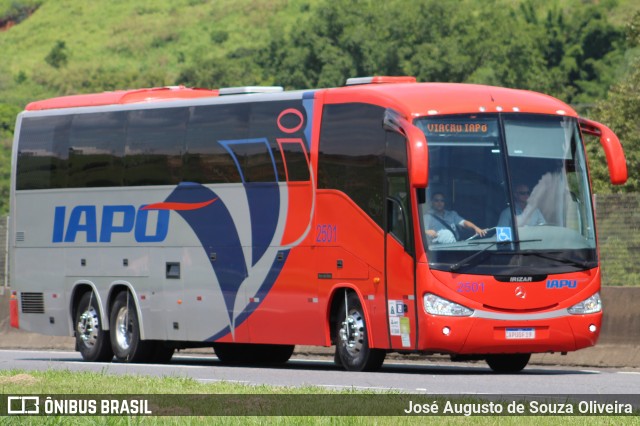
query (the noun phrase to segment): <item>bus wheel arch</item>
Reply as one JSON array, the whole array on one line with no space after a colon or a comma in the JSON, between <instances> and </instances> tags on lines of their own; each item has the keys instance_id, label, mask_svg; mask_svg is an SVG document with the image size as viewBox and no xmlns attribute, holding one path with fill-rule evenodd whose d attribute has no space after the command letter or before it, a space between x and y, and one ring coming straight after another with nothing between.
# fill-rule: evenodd
<instances>
[{"instance_id":1,"label":"bus wheel arch","mask_svg":"<svg viewBox=\"0 0 640 426\"><path fill-rule=\"evenodd\" d=\"M109 332L103 319L106 317L102 314L99 301L93 289L88 285L82 285L81 287L74 289L73 300L73 320L76 349L85 361L98 362L109 362L113 357L113 352L111 346Z\"/></svg>"},{"instance_id":2,"label":"bus wheel arch","mask_svg":"<svg viewBox=\"0 0 640 426\"><path fill-rule=\"evenodd\" d=\"M346 288L336 291L332 300L330 312L330 322L332 341L336 345L335 360L336 364L350 371L374 371L380 368L386 355L386 351L382 349L371 348L369 344L370 323L367 318L361 299L355 291Z\"/></svg>"}]
</instances>

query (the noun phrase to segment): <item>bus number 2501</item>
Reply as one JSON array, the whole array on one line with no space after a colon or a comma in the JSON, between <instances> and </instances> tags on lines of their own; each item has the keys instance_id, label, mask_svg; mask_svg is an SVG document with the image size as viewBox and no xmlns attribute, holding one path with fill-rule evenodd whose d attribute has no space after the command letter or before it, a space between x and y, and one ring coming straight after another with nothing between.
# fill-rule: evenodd
<instances>
[{"instance_id":1,"label":"bus number 2501","mask_svg":"<svg viewBox=\"0 0 640 426\"><path fill-rule=\"evenodd\" d=\"M484 282L460 282L458 283L457 284L457 292L462 293L469 293L484 292Z\"/></svg>"},{"instance_id":2,"label":"bus number 2501","mask_svg":"<svg viewBox=\"0 0 640 426\"><path fill-rule=\"evenodd\" d=\"M316 224L316 243L328 243L337 242L337 226L330 224Z\"/></svg>"}]
</instances>

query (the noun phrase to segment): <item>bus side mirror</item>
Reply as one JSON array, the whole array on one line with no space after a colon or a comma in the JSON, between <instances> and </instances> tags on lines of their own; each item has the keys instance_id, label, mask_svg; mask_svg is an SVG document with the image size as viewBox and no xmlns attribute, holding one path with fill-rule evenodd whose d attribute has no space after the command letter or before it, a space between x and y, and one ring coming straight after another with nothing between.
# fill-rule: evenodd
<instances>
[{"instance_id":1,"label":"bus side mirror","mask_svg":"<svg viewBox=\"0 0 640 426\"><path fill-rule=\"evenodd\" d=\"M610 176L610 182L615 185L620 185L625 183L628 178L626 161L622 147L618 138L612 130L606 126L602 124L588 119L580 118L580 128L583 133L599 137L600 142L604 149Z\"/></svg>"},{"instance_id":2,"label":"bus side mirror","mask_svg":"<svg viewBox=\"0 0 640 426\"><path fill-rule=\"evenodd\" d=\"M408 126L405 127L409 158L409 163L408 165L411 185L416 188L426 188L428 184L428 150L426 138L422 131L412 124L408 123Z\"/></svg>"},{"instance_id":3,"label":"bus side mirror","mask_svg":"<svg viewBox=\"0 0 640 426\"><path fill-rule=\"evenodd\" d=\"M408 164L408 172L411 186L415 188L426 188L428 184L428 150L426 138L422 131L395 111L391 109L386 109L384 119L383 126L386 130L398 133L404 136L407 144Z\"/></svg>"}]
</instances>

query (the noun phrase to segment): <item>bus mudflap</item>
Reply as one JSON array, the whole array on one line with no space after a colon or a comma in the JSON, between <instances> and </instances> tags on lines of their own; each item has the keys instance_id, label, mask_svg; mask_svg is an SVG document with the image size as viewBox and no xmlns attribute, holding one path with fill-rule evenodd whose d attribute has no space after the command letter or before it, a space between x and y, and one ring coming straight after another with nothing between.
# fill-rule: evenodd
<instances>
[{"instance_id":1,"label":"bus mudflap","mask_svg":"<svg viewBox=\"0 0 640 426\"><path fill-rule=\"evenodd\" d=\"M18 301L15 294L12 294L10 298L10 303L9 301L10 309L10 326L14 328L19 328L18 304Z\"/></svg>"}]
</instances>

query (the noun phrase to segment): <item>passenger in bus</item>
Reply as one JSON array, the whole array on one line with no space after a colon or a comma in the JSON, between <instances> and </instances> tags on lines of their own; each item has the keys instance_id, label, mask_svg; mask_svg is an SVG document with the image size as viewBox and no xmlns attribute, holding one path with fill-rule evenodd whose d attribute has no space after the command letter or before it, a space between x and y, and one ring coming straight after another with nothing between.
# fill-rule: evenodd
<instances>
[{"instance_id":1,"label":"passenger in bus","mask_svg":"<svg viewBox=\"0 0 640 426\"><path fill-rule=\"evenodd\" d=\"M463 218L455 211L445 210L445 198L443 193L439 192L434 192L431 198L431 210L424 215L425 231L431 242L436 243L451 243L457 241L459 237L458 227L468 228L474 230L477 235L486 236L486 230L482 229L473 223Z\"/></svg>"},{"instance_id":2,"label":"passenger in bus","mask_svg":"<svg viewBox=\"0 0 640 426\"><path fill-rule=\"evenodd\" d=\"M527 184L520 183L515 186L514 196L516 219L516 223L518 227L527 226L545 225L546 221L540 210L536 207L528 203L531 192ZM497 226L500 227L506 227L511 225L511 219L510 221L511 212L511 208L505 208L500 215Z\"/></svg>"}]
</instances>

